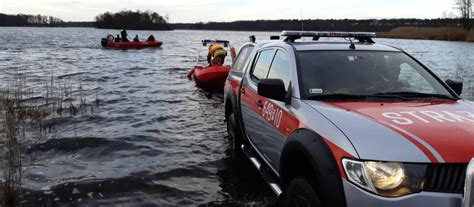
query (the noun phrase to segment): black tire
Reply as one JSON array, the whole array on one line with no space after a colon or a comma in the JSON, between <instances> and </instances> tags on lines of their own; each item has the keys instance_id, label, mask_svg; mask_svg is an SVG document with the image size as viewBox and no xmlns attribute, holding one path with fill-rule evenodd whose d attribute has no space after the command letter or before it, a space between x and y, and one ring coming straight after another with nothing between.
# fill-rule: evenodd
<instances>
[{"instance_id":1,"label":"black tire","mask_svg":"<svg viewBox=\"0 0 474 207\"><path fill-rule=\"evenodd\" d=\"M285 202L285 207L322 207L321 201L318 195L314 189L311 184L311 179L308 177L297 177L290 182L287 192Z\"/></svg>"},{"instance_id":2,"label":"black tire","mask_svg":"<svg viewBox=\"0 0 474 207\"><path fill-rule=\"evenodd\" d=\"M240 134L237 129L236 121L235 118L234 113L231 113L227 119L227 130L231 143L232 147L231 145L232 152L234 156L241 155L242 155L241 145L243 144L242 136Z\"/></svg>"}]
</instances>

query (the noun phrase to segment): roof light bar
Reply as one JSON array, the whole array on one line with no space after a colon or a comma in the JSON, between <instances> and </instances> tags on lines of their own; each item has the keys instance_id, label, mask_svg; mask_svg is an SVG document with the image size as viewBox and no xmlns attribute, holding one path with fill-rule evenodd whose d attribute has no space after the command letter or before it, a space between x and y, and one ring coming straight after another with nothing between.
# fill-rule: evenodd
<instances>
[{"instance_id":1,"label":"roof light bar","mask_svg":"<svg viewBox=\"0 0 474 207\"><path fill-rule=\"evenodd\" d=\"M205 39L201 41L203 45L203 46L207 46L207 44L218 43L222 44L226 47L231 43L227 40L217 40L217 39L215 40Z\"/></svg>"},{"instance_id":2,"label":"roof light bar","mask_svg":"<svg viewBox=\"0 0 474 207\"><path fill-rule=\"evenodd\" d=\"M339 32L319 31L282 31L281 36L290 36L311 37L331 37L350 38L375 38L376 34L373 32Z\"/></svg>"}]
</instances>

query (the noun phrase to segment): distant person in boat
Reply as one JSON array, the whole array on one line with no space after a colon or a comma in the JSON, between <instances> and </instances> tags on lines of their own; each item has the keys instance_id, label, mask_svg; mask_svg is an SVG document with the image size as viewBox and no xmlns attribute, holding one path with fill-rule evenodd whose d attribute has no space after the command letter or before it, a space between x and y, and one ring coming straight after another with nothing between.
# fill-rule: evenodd
<instances>
[{"instance_id":1,"label":"distant person in boat","mask_svg":"<svg viewBox=\"0 0 474 207\"><path fill-rule=\"evenodd\" d=\"M115 42L121 42L121 39L118 33L115 39L114 38Z\"/></svg>"},{"instance_id":2,"label":"distant person in boat","mask_svg":"<svg viewBox=\"0 0 474 207\"><path fill-rule=\"evenodd\" d=\"M135 42L139 42L139 39L137 34L133 40Z\"/></svg>"},{"instance_id":3,"label":"distant person in boat","mask_svg":"<svg viewBox=\"0 0 474 207\"><path fill-rule=\"evenodd\" d=\"M121 37L123 42L129 42L129 41L127 37L127 33L125 29L124 28L121 32Z\"/></svg>"},{"instance_id":4,"label":"distant person in boat","mask_svg":"<svg viewBox=\"0 0 474 207\"><path fill-rule=\"evenodd\" d=\"M152 35L150 35L147 40L147 42L152 42L156 41L154 36Z\"/></svg>"},{"instance_id":5,"label":"distant person in boat","mask_svg":"<svg viewBox=\"0 0 474 207\"><path fill-rule=\"evenodd\" d=\"M220 44L214 43L216 44L211 44L208 49L209 49L208 56L207 55L207 60L208 64L211 64L211 60L214 58L217 51L222 50L225 52L224 46Z\"/></svg>"}]
</instances>

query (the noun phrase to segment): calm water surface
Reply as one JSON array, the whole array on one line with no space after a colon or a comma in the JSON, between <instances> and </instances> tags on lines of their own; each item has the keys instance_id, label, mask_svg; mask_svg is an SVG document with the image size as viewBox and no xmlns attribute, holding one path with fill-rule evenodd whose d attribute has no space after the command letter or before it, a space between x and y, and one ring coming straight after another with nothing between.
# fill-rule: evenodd
<instances>
[{"instance_id":1,"label":"calm water surface","mask_svg":"<svg viewBox=\"0 0 474 207\"><path fill-rule=\"evenodd\" d=\"M64 97L64 109L55 111L46 121L52 123L53 127L42 140L26 140L22 144L26 149L26 156L33 158L31 162L26 162L22 185L24 190L23 205L159 205L224 205L269 205L274 198L257 173L247 162L235 160L230 157L223 115L223 96L219 94L210 95L194 87L193 82L186 79L186 73L195 63L196 55L204 49L199 43L201 39L210 38L228 39L237 47L247 41L249 35L255 34L259 40L279 33L187 31L153 32L156 38L164 41L163 48L124 51L103 49L100 45L100 38L110 33L117 35L118 31L83 28L11 28L1 27L0 32L0 89L11 88L20 73L30 94L30 99L37 103L45 103L47 98L53 96ZM393 45L402 48L423 62L442 78L463 78L465 85L465 98L474 100L474 43L386 39L376 39L377 42ZM143 38L149 35L150 31L129 31L130 36L137 34Z\"/></svg>"}]
</instances>

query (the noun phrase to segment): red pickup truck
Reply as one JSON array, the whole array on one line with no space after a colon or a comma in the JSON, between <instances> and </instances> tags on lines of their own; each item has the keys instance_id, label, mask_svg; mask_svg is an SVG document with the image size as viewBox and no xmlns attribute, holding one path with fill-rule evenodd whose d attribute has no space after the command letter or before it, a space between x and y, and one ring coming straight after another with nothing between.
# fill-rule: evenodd
<instances>
[{"instance_id":1,"label":"red pickup truck","mask_svg":"<svg viewBox=\"0 0 474 207\"><path fill-rule=\"evenodd\" d=\"M289 31L281 33L285 40L274 40L250 42L242 46L235 60L225 84L225 114L228 132L233 139L234 153L247 156L285 206L326 206L330 207L347 206L355 207L366 206L415 206L472 207L474 203L473 192L474 158L474 103L460 98L463 86L462 82L455 80L443 81L419 61L402 50L395 47L374 43L374 33L348 32L306 32ZM346 38L342 41L334 41L335 38ZM300 42L301 37L310 39Z\"/></svg>"}]
</instances>

